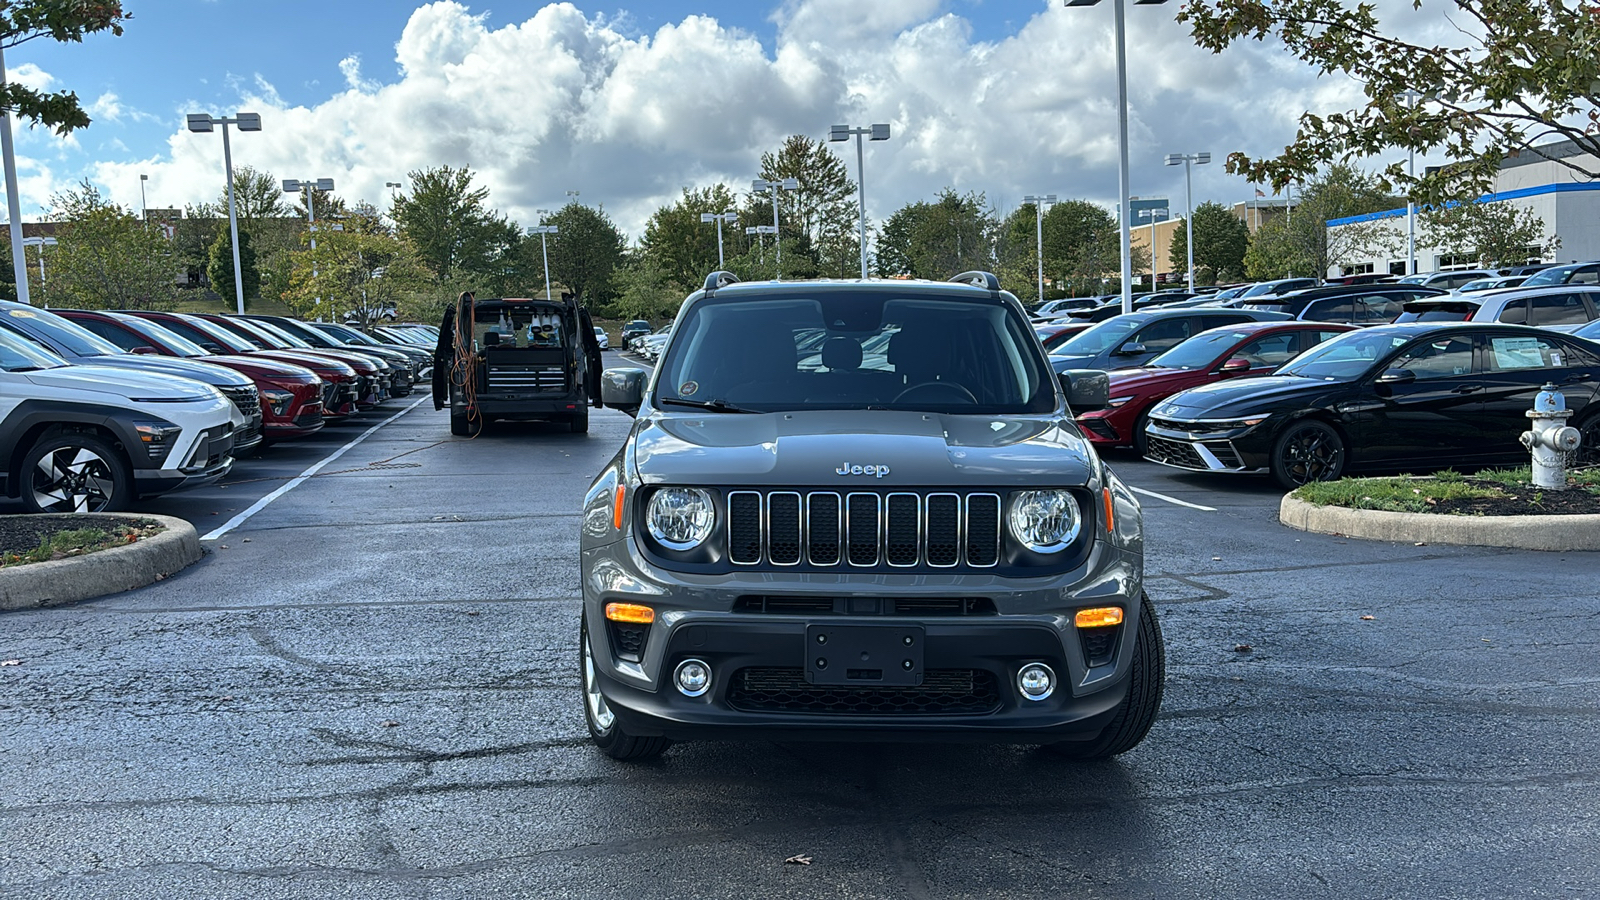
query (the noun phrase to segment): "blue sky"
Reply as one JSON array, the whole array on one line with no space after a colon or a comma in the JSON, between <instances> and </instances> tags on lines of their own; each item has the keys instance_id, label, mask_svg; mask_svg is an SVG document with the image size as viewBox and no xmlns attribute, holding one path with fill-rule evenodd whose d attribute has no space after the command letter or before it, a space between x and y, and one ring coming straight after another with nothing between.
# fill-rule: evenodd
<instances>
[{"instance_id":1,"label":"blue sky","mask_svg":"<svg viewBox=\"0 0 1600 900\"><path fill-rule=\"evenodd\" d=\"M688 186L747 185L761 154L795 132L821 137L833 122L892 121L896 137L868 151L868 214L876 219L945 187L982 192L1002 215L1028 192L1115 202L1115 90L1109 6L1069 10L1054 0L644 0L633 3L351 0L124 0L133 17L123 37L94 36L81 45L33 41L6 54L12 78L75 90L97 120L67 142L38 131L18 135L24 215L35 218L53 194L87 177L123 205L137 206L140 173L147 174L151 207L210 199L220 187L221 141L181 130L184 112L255 110L265 118L262 134L234 136L235 161L288 177L334 177L348 198L382 200L384 182L434 164L469 165L491 191L491 202L525 224L576 188L636 236L649 212ZM1160 167L1167 152L1271 152L1288 141L1301 111L1343 108L1360 99L1352 83L1314 75L1270 45L1252 44L1219 56L1195 48L1169 7L1129 6L1134 196L1168 196L1181 205L1181 171ZM1195 171L1195 200L1248 200L1254 189L1215 166ZM1412 32L1445 25L1434 4L1417 14L1408 0L1378 0Z\"/></svg>"}]
</instances>

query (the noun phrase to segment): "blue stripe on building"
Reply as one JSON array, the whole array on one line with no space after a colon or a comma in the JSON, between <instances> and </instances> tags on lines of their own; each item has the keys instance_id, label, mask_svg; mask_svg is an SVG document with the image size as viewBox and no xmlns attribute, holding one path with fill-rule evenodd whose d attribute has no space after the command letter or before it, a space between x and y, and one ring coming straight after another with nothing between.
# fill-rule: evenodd
<instances>
[{"instance_id":1,"label":"blue stripe on building","mask_svg":"<svg viewBox=\"0 0 1600 900\"><path fill-rule=\"evenodd\" d=\"M1492 202L1519 199L1555 193L1600 190L1600 183L1567 183L1544 185L1483 195L1476 202ZM1406 216L1406 208L1396 209L1340 218L1326 221L1327 227L1386 219Z\"/></svg>"}]
</instances>

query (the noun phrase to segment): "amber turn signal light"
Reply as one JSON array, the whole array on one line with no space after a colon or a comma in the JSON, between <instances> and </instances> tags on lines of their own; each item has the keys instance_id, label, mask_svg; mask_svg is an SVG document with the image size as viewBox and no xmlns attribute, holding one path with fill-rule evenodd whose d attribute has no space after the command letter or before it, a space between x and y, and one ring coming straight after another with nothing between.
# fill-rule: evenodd
<instances>
[{"instance_id":1,"label":"amber turn signal light","mask_svg":"<svg viewBox=\"0 0 1600 900\"><path fill-rule=\"evenodd\" d=\"M624 504L626 489L624 485L619 484L615 490L613 521L614 529L620 530L623 524Z\"/></svg>"},{"instance_id":2,"label":"amber turn signal light","mask_svg":"<svg viewBox=\"0 0 1600 900\"><path fill-rule=\"evenodd\" d=\"M1102 607L1078 610L1075 616L1075 625L1079 628L1092 628L1114 626L1122 623L1124 614L1120 607ZM608 617L610 616L608 607Z\"/></svg>"},{"instance_id":3,"label":"amber turn signal light","mask_svg":"<svg viewBox=\"0 0 1600 900\"><path fill-rule=\"evenodd\" d=\"M1114 506L1112 493L1109 488L1103 488L1103 497L1105 516L1105 521L1106 531L1111 534L1114 530Z\"/></svg>"},{"instance_id":4,"label":"amber turn signal light","mask_svg":"<svg viewBox=\"0 0 1600 900\"><path fill-rule=\"evenodd\" d=\"M612 602L607 604L604 611L606 619L610 621L638 624L649 624L653 622L655 615L653 608L644 605Z\"/></svg>"}]
</instances>

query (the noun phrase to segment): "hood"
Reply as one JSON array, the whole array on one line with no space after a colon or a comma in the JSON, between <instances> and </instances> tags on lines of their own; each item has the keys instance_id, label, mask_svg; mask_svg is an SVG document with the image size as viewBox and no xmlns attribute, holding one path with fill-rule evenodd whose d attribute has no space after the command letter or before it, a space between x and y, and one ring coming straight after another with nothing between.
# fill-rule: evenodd
<instances>
[{"instance_id":1,"label":"hood","mask_svg":"<svg viewBox=\"0 0 1600 900\"><path fill-rule=\"evenodd\" d=\"M1282 404L1293 404L1295 400L1321 393L1331 387L1342 387L1340 383L1297 376L1276 375L1228 380L1184 391L1156 405L1150 414L1155 417L1184 419L1203 418L1220 418L1270 411Z\"/></svg>"},{"instance_id":2,"label":"hood","mask_svg":"<svg viewBox=\"0 0 1600 900\"><path fill-rule=\"evenodd\" d=\"M357 373L370 375L379 371L380 361L374 358L351 352L331 350L293 348L276 352L292 353L303 356L312 356L343 364L352 368Z\"/></svg>"},{"instance_id":3,"label":"hood","mask_svg":"<svg viewBox=\"0 0 1600 900\"><path fill-rule=\"evenodd\" d=\"M206 361L216 365L221 365L257 378L285 378L295 380L309 380L317 377L315 372L305 366L284 360L271 359L258 356L234 355L209 356Z\"/></svg>"},{"instance_id":4,"label":"hood","mask_svg":"<svg viewBox=\"0 0 1600 900\"><path fill-rule=\"evenodd\" d=\"M127 370L157 373L188 378L218 387L253 387L254 381L247 376L220 365L179 358L132 353L94 357L92 365Z\"/></svg>"},{"instance_id":5,"label":"hood","mask_svg":"<svg viewBox=\"0 0 1600 900\"><path fill-rule=\"evenodd\" d=\"M1055 417L977 416L874 410L823 410L760 414L655 414L639 421L635 438L635 464L645 482L863 490L942 486L1080 485L1087 483L1094 469L1094 452L1069 422Z\"/></svg>"},{"instance_id":6,"label":"hood","mask_svg":"<svg viewBox=\"0 0 1600 900\"><path fill-rule=\"evenodd\" d=\"M1111 370L1107 373L1110 379L1111 396L1118 396L1130 393L1142 393L1161 388L1177 382L1189 381L1205 375L1203 371L1191 369L1135 367Z\"/></svg>"},{"instance_id":7,"label":"hood","mask_svg":"<svg viewBox=\"0 0 1600 900\"><path fill-rule=\"evenodd\" d=\"M106 367L98 365L72 365L24 373L30 383L43 387L99 393L127 400L139 398L169 401L182 400L209 401L222 399L218 393L206 385L190 379L169 376L155 371L143 372L117 367Z\"/></svg>"}]
</instances>

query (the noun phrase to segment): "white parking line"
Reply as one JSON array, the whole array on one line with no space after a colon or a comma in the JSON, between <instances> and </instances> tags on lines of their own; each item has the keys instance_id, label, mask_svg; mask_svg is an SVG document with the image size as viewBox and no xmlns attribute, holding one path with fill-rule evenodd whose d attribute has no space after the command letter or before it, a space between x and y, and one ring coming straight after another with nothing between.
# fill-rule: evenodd
<instances>
[{"instance_id":1,"label":"white parking line","mask_svg":"<svg viewBox=\"0 0 1600 900\"><path fill-rule=\"evenodd\" d=\"M1136 493L1165 501L1177 505L1203 511L1218 511L1215 508L1192 503L1152 491L1129 485L1129 489Z\"/></svg>"},{"instance_id":2,"label":"white parking line","mask_svg":"<svg viewBox=\"0 0 1600 900\"><path fill-rule=\"evenodd\" d=\"M240 525L274 501L317 473L378 430L408 413L432 396L424 396L394 415L373 426L328 456L309 467L299 475L262 498L217 528L201 537L202 541L216 540Z\"/></svg>"}]
</instances>

